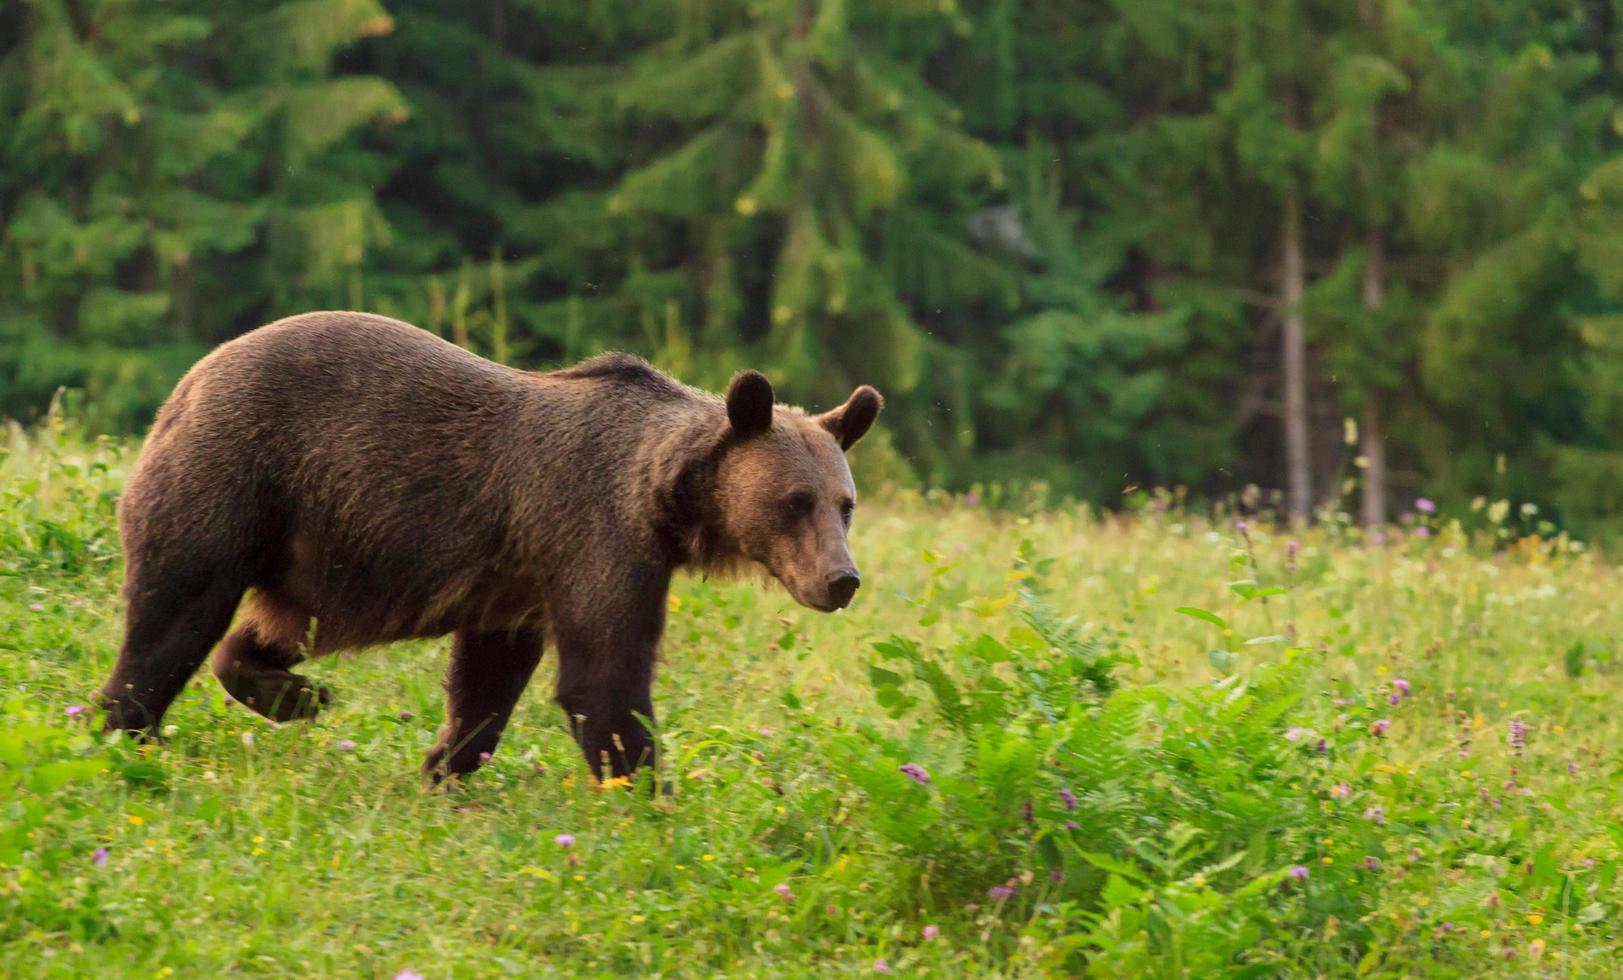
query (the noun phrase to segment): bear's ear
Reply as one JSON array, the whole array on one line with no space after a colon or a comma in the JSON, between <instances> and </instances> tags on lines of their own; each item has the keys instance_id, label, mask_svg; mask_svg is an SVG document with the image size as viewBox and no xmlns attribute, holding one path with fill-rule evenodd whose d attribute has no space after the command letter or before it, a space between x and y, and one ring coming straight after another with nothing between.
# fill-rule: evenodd
<instances>
[{"instance_id":1,"label":"bear's ear","mask_svg":"<svg viewBox=\"0 0 1623 980\"><path fill-rule=\"evenodd\" d=\"M818 417L820 424L834 435L843 450L848 450L867 432L883 407L883 398L876 389L868 385L862 385L857 388L843 405Z\"/></svg>"},{"instance_id":2,"label":"bear's ear","mask_svg":"<svg viewBox=\"0 0 1623 980\"><path fill-rule=\"evenodd\" d=\"M767 431L771 426L773 415L774 393L772 386L765 376L755 370L744 370L737 373L730 383L726 397L726 405L729 423L737 439L747 438Z\"/></svg>"}]
</instances>

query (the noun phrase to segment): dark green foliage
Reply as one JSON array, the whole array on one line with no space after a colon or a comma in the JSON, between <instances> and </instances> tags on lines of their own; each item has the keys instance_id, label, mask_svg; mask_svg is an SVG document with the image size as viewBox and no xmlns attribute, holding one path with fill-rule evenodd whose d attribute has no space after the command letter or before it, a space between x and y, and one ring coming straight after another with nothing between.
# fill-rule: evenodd
<instances>
[{"instance_id":1,"label":"dark green foliage","mask_svg":"<svg viewBox=\"0 0 1623 980\"><path fill-rule=\"evenodd\" d=\"M1355 468L1342 417L1380 421L1394 494L1436 496L1459 511L1475 495L1511 496L1586 534L1603 534L1623 507L1623 206L1618 3L1522 0L1482 11L1437 0L1255 0L1210 6L1167 0L1102 5L1052 0L699 0L475 0L287 0L273 4L27 0L0 9L0 414L32 421L61 387L85 390L93 426L138 431L185 365L210 346L277 316L319 307L362 307L410 319L498 359L541 369L609 348L634 349L699 384L716 386L746 363L772 372L785 398L826 405L863 380L882 384L890 400L886 430L914 475L949 486L1042 481L1059 493L1115 505L1132 486L1177 483L1210 493L1281 484L1280 229L1288 206L1300 207L1315 495L1333 501Z\"/></svg>"}]
</instances>

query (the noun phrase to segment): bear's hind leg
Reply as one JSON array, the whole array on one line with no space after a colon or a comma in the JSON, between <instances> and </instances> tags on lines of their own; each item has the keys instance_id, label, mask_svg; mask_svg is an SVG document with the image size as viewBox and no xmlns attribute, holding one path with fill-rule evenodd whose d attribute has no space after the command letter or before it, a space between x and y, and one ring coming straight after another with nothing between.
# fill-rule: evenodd
<instances>
[{"instance_id":1,"label":"bear's hind leg","mask_svg":"<svg viewBox=\"0 0 1623 980\"><path fill-rule=\"evenodd\" d=\"M132 575L137 587L128 591L125 637L115 668L99 693L98 700L107 710L106 730L155 731L169 706L227 628L246 587L241 578L223 570L212 573L168 578L153 582Z\"/></svg>"},{"instance_id":2,"label":"bear's hind leg","mask_svg":"<svg viewBox=\"0 0 1623 980\"><path fill-rule=\"evenodd\" d=\"M510 633L476 634L465 631L455 633L447 682L447 716L437 744L429 751L422 770L436 783L449 776L462 776L475 770L494 751L516 704L541 658L544 643L540 631L519 631Z\"/></svg>"},{"instance_id":3,"label":"bear's hind leg","mask_svg":"<svg viewBox=\"0 0 1623 980\"><path fill-rule=\"evenodd\" d=\"M332 702L332 690L288 669L305 659L295 645L262 641L253 625L246 624L237 628L215 649L211 664L214 674L231 697L263 716L279 722L314 718L323 706Z\"/></svg>"}]
</instances>

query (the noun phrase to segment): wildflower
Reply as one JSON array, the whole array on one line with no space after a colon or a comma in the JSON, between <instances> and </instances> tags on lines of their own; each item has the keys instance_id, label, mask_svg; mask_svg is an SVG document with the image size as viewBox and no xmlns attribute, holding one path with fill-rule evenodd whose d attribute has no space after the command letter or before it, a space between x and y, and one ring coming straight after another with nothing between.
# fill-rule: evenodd
<instances>
[{"instance_id":1,"label":"wildflower","mask_svg":"<svg viewBox=\"0 0 1623 980\"><path fill-rule=\"evenodd\" d=\"M1388 695L1388 703L1395 706L1401 703L1401 696L1395 692Z\"/></svg>"},{"instance_id":2,"label":"wildflower","mask_svg":"<svg viewBox=\"0 0 1623 980\"><path fill-rule=\"evenodd\" d=\"M874 970L879 973L888 975L893 973L892 969L885 958L878 958L874 964Z\"/></svg>"},{"instance_id":3,"label":"wildflower","mask_svg":"<svg viewBox=\"0 0 1623 980\"><path fill-rule=\"evenodd\" d=\"M1431 531L1429 527L1423 525L1415 527L1414 531L1414 535L1419 538L1429 538L1431 534Z\"/></svg>"},{"instance_id":4,"label":"wildflower","mask_svg":"<svg viewBox=\"0 0 1623 980\"><path fill-rule=\"evenodd\" d=\"M1428 514L1432 514L1436 512L1437 507L1435 502L1428 498L1421 497L1414 500L1414 506L1417 511Z\"/></svg>"},{"instance_id":5,"label":"wildflower","mask_svg":"<svg viewBox=\"0 0 1623 980\"><path fill-rule=\"evenodd\" d=\"M1525 724L1518 718L1512 718L1509 723L1508 741L1512 756L1521 756L1525 750L1526 734Z\"/></svg>"},{"instance_id":6,"label":"wildflower","mask_svg":"<svg viewBox=\"0 0 1623 980\"><path fill-rule=\"evenodd\" d=\"M338 741L337 747L342 750L353 750L356 746L356 742L346 739Z\"/></svg>"},{"instance_id":7,"label":"wildflower","mask_svg":"<svg viewBox=\"0 0 1623 980\"><path fill-rule=\"evenodd\" d=\"M1077 808L1078 804L1077 798L1069 788L1060 788L1059 795L1066 810L1073 810Z\"/></svg>"},{"instance_id":8,"label":"wildflower","mask_svg":"<svg viewBox=\"0 0 1623 980\"><path fill-rule=\"evenodd\" d=\"M1023 805L1023 818L1027 824L1034 824L1034 807L1032 801L1028 800Z\"/></svg>"},{"instance_id":9,"label":"wildflower","mask_svg":"<svg viewBox=\"0 0 1623 980\"><path fill-rule=\"evenodd\" d=\"M398 717L401 721L410 721L414 717L414 713L408 709L404 709L399 712Z\"/></svg>"},{"instance_id":10,"label":"wildflower","mask_svg":"<svg viewBox=\"0 0 1623 980\"><path fill-rule=\"evenodd\" d=\"M1062 869L1055 868L1050 871L1050 881L1055 884L1062 882L1064 877Z\"/></svg>"},{"instance_id":11,"label":"wildflower","mask_svg":"<svg viewBox=\"0 0 1623 980\"><path fill-rule=\"evenodd\" d=\"M1390 726L1390 721L1386 719L1378 719L1370 724L1370 733L1377 736L1383 736L1388 730Z\"/></svg>"},{"instance_id":12,"label":"wildflower","mask_svg":"<svg viewBox=\"0 0 1623 980\"><path fill-rule=\"evenodd\" d=\"M1296 742L1312 734L1312 730L1298 726L1292 726L1285 731L1284 737L1287 741Z\"/></svg>"},{"instance_id":13,"label":"wildflower","mask_svg":"<svg viewBox=\"0 0 1623 980\"><path fill-rule=\"evenodd\" d=\"M71 705L64 708L64 714L70 718L77 717L85 712L86 708L81 705Z\"/></svg>"},{"instance_id":14,"label":"wildflower","mask_svg":"<svg viewBox=\"0 0 1623 980\"><path fill-rule=\"evenodd\" d=\"M1536 959L1542 956L1546 947L1546 943L1540 939L1534 939L1528 945L1528 952L1530 957Z\"/></svg>"},{"instance_id":15,"label":"wildflower","mask_svg":"<svg viewBox=\"0 0 1623 980\"><path fill-rule=\"evenodd\" d=\"M972 491L964 495L963 501L966 506L973 507L977 506L980 501L980 497L978 493Z\"/></svg>"},{"instance_id":16,"label":"wildflower","mask_svg":"<svg viewBox=\"0 0 1623 980\"><path fill-rule=\"evenodd\" d=\"M573 847L575 843L575 838L572 834L566 833L561 833L554 837L554 843L559 846L565 848Z\"/></svg>"},{"instance_id":17,"label":"wildflower","mask_svg":"<svg viewBox=\"0 0 1623 980\"><path fill-rule=\"evenodd\" d=\"M999 885L989 888L987 893L989 898L998 901L1002 901L1012 897L1015 893L1015 888L1005 885Z\"/></svg>"},{"instance_id":18,"label":"wildflower","mask_svg":"<svg viewBox=\"0 0 1623 980\"><path fill-rule=\"evenodd\" d=\"M1340 783L1330 788L1329 795L1335 799L1346 799L1350 794L1350 787L1345 783Z\"/></svg>"},{"instance_id":19,"label":"wildflower","mask_svg":"<svg viewBox=\"0 0 1623 980\"><path fill-rule=\"evenodd\" d=\"M130 815L128 818L128 822L133 826L141 827L144 823L144 819L138 815Z\"/></svg>"},{"instance_id":20,"label":"wildflower","mask_svg":"<svg viewBox=\"0 0 1623 980\"><path fill-rule=\"evenodd\" d=\"M913 763L908 763L900 766L899 770L911 779L920 784L927 784L931 782L931 776L923 767Z\"/></svg>"},{"instance_id":21,"label":"wildflower","mask_svg":"<svg viewBox=\"0 0 1623 980\"><path fill-rule=\"evenodd\" d=\"M1391 682L1391 684L1397 694L1404 698L1411 696L1411 684L1404 678L1394 678Z\"/></svg>"},{"instance_id":22,"label":"wildflower","mask_svg":"<svg viewBox=\"0 0 1623 980\"><path fill-rule=\"evenodd\" d=\"M922 932L923 939L927 941L934 940L939 934L939 928L933 924L924 926Z\"/></svg>"},{"instance_id":23,"label":"wildflower","mask_svg":"<svg viewBox=\"0 0 1623 980\"><path fill-rule=\"evenodd\" d=\"M1543 915L1535 913L1527 916L1527 920L1530 925L1536 926L1542 924L1543 920Z\"/></svg>"},{"instance_id":24,"label":"wildflower","mask_svg":"<svg viewBox=\"0 0 1623 980\"><path fill-rule=\"evenodd\" d=\"M487 751L479 752L478 760L482 763L489 762L493 755Z\"/></svg>"},{"instance_id":25,"label":"wildflower","mask_svg":"<svg viewBox=\"0 0 1623 980\"><path fill-rule=\"evenodd\" d=\"M93 854L92 859L92 863L96 866L104 866L108 863L109 857L108 849L104 846L97 848Z\"/></svg>"},{"instance_id":26,"label":"wildflower","mask_svg":"<svg viewBox=\"0 0 1623 980\"><path fill-rule=\"evenodd\" d=\"M1300 548L1300 542L1294 539L1290 539L1287 545L1287 571L1293 575L1297 570L1297 561Z\"/></svg>"},{"instance_id":27,"label":"wildflower","mask_svg":"<svg viewBox=\"0 0 1623 980\"><path fill-rule=\"evenodd\" d=\"M1363 866L1366 870L1374 872L1381 870L1382 865L1378 858L1372 855L1366 855L1363 860Z\"/></svg>"},{"instance_id":28,"label":"wildflower","mask_svg":"<svg viewBox=\"0 0 1623 980\"><path fill-rule=\"evenodd\" d=\"M1296 865L1288 870L1288 877L1293 880L1298 882L1305 881L1309 878L1310 873L1308 867L1301 865Z\"/></svg>"},{"instance_id":29,"label":"wildflower","mask_svg":"<svg viewBox=\"0 0 1623 980\"><path fill-rule=\"evenodd\" d=\"M1570 775L1575 775L1579 772L1579 768L1575 762L1568 762L1566 768Z\"/></svg>"},{"instance_id":30,"label":"wildflower","mask_svg":"<svg viewBox=\"0 0 1623 980\"><path fill-rule=\"evenodd\" d=\"M424 976L411 969L402 969L394 976L393 980L424 980Z\"/></svg>"},{"instance_id":31,"label":"wildflower","mask_svg":"<svg viewBox=\"0 0 1623 980\"><path fill-rule=\"evenodd\" d=\"M1080 829L1079 823L1075 821L1067 821L1064 828L1072 831Z\"/></svg>"},{"instance_id":32,"label":"wildflower","mask_svg":"<svg viewBox=\"0 0 1623 980\"><path fill-rule=\"evenodd\" d=\"M1373 822L1379 825L1384 825L1386 821L1384 814L1384 808L1379 805L1375 805L1366 809L1363 814L1364 818Z\"/></svg>"},{"instance_id":33,"label":"wildflower","mask_svg":"<svg viewBox=\"0 0 1623 980\"><path fill-rule=\"evenodd\" d=\"M1315 742L1315 750L1320 753L1328 753L1329 747L1326 739L1321 737Z\"/></svg>"},{"instance_id":34,"label":"wildflower","mask_svg":"<svg viewBox=\"0 0 1623 980\"><path fill-rule=\"evenodd\" d=\"M780 883L774 886L772 890L782 898L786 902L793 902L793 895L792 888L786 883Z\"/></svg>"},{"instance_id":35,"label":"wildflower","mask_svg":"<svg viewBox=\"0 0 1623 980\"><path fill-rule=\"evenodd\" d=\"M44 608L42 604L38 603L31 603L28 608L33 612L43 612Z\"/></svg>"}]
</instances>

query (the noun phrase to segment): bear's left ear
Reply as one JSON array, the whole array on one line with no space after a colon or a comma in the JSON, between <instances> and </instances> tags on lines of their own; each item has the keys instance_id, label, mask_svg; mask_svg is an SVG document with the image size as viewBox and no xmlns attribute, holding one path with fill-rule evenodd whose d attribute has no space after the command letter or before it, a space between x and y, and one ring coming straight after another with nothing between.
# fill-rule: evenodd
<instances>
[{"instance_id":1,"label":"bear's left ear","mask_svg":"<svg viewBox=\"0 0 1623 980\"><path fill-rule=\"evenodd\" d=\"M861 385L853 391L845 404L818 417L819 423L835 437L843 450L849 450L869 429L883 407L883 398L876 389L868 385Z\"/></svg>"},{"instance_id":2,"label":"bear's left ear","mask_svg":"<svg viewBox=\"0 0 1623 980\"><path fill-rule=\"evenodd\" d=\"M731 381L725 400L729 422L735 436L743 439L766 432L772 425L775 395L772 386L765 376L755 370L744 370L737 373Z\"/></svg>"}]
</instances>

